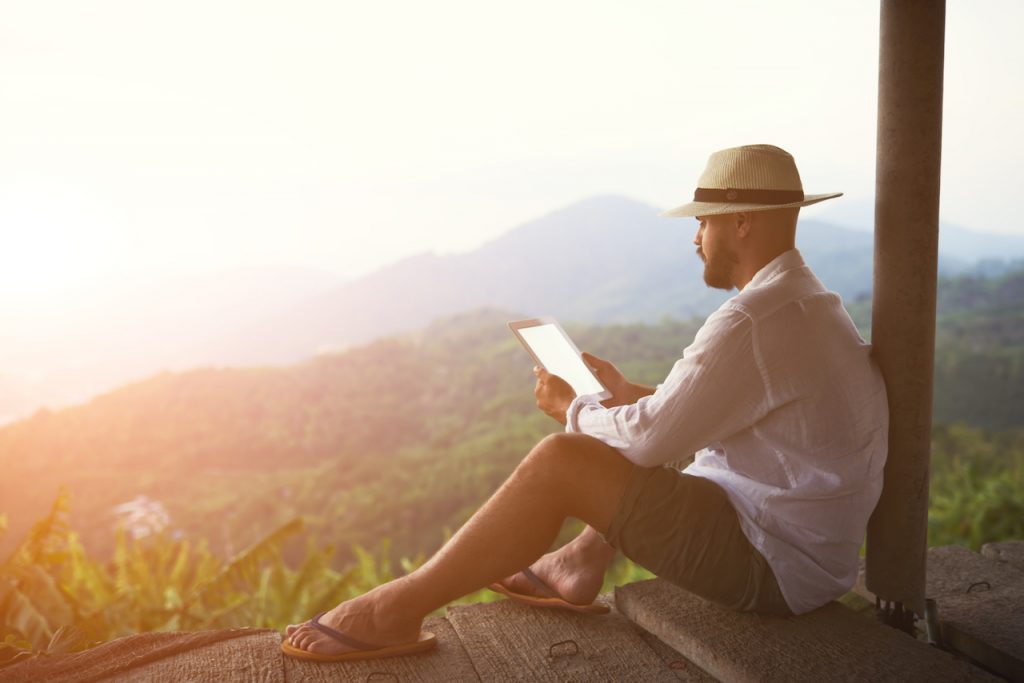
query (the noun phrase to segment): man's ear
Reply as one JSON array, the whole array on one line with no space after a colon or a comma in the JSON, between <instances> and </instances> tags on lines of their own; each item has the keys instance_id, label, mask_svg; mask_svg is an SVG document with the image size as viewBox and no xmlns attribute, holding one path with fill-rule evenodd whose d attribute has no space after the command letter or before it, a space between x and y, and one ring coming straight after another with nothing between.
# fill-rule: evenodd
<instances>
[{"instance_id":1,"label":"man's ear","mask_svg":"<svg viewBox=\"0 0 1024 683\"><path fill-rule=\"evenodd\" d=\"M739 212L735 214L736 220L737 236L742 239L747 237L749 235L751 228L751 223L752 217L750 212Z\"/></svg>"}]
</instances>

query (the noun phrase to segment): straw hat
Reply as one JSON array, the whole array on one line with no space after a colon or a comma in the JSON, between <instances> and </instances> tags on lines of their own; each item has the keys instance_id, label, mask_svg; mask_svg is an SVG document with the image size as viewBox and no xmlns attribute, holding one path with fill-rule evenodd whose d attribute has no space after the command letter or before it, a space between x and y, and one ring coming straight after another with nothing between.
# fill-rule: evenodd
<instances>
[{"instance_id":1,"label":"straw hat","mask_svg":"<svg viewBox=\"0 0 1024 683\"><path fill-rule=\"evenodd\" d=\"M841 196L841 192L805 196L793 156L781 149L770 145L748 145L719 151L712 154L703 173L699 178L693 201L670 210L662 212L660 216L685 217L725 214L746 211L758 211L805 206Z\"/></svg>"}]
</instances>

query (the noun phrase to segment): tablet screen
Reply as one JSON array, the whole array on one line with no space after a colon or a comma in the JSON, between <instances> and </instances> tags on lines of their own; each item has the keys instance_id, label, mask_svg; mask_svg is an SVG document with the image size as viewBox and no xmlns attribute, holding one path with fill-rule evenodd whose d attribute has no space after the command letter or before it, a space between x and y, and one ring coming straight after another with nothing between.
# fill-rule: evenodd
<instances>
[{"instance_id":1,"label":"tablet screen","mask_svg":"<svg viewBox=\"0 0 1024 683\"><path fill-rule=\"evenodd\" d=\"M554 320L538 319L534 321L522 321L509 324L534 357L547 371L564 379L573 388L577 395L592 394L602 394L606 397L611 395L586 365L578 350L559 325Z\"/></svg>"}]
</instances>

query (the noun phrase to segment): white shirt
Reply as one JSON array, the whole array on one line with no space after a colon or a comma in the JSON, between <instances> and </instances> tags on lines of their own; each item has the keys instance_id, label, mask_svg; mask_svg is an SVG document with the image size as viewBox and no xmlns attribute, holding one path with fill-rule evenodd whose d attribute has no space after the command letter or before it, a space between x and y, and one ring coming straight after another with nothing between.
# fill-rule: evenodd
<instances>
[{"instance_id":1,"label":"white shirt","mask_svg":"<svg viewBox=\"0 0 1024 683\"><path fill-rule=\"evenodd\" d=\"M758 272L747 286L710 316L655 393L631 405L605 409L594 396L577 396L567 411L567 431L587 433L614 447L638 466L653 467L697 453L685 472L712 480L725 490L739 517L745 535L772 567L790 609L797 614L812 610L848 591L856 580L859 550L869 517L879 498L887 449L888 413L883 379L837 294L827 291L794 249L778 256Z\"/></svg>"}]
</instances>

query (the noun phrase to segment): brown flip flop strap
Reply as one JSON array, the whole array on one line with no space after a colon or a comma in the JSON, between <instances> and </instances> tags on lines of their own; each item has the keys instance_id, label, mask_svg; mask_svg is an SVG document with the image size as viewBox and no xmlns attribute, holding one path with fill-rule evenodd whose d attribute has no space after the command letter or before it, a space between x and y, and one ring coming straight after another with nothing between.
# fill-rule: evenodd
<instances>
[{"instance_id":1,"label":"brown flip flop strap","mask_svg":"<svg viewBox=\"0 0 1024 683\"><path fill-rule=\"evenodd\" d=\"M367 650L367 651L380 649L384 646L369 644L358 640L350 636L325 625L320 623L319 620L326 612L321 612L307 622L311 626L341 643L357 650Z\"/></svg>"}]
</instances>

